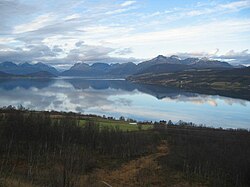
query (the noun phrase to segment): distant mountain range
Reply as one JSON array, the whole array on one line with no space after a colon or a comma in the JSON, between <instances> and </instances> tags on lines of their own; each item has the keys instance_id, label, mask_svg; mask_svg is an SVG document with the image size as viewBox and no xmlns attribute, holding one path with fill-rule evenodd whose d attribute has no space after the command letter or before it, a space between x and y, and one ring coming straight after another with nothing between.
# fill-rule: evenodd
<instances>
[{"instance_id":1,"label":"distant mountain range","mask_svg":"<svg viewBox=\"0 0 250 187\"><path fill-rule=\"evenodd\" d=\"M14 64L16 63L5 61L7 62L0 63L0 76L3 77L17 76L24 77L22 76L39 77L50 77L59 75L59 73L54 67L44 64L40 62L35 64L26 63L18 64Z\"/></svg>"},{"instance_id":2,"label":"distant mountain range","mask_svg":"<svg viewBox=\"0 0 250 187\"><path fill-rule=\"evenodd\" d=\"M135 75L149 73L170 73L188 70L193 69L232 69L235 67L228 63L209 59L205 58L200 59L198 58L188 58L183 60L176 56L166 57L162 55L157 56L157 57L147 61L142 62L137 65L131 62L120 64L111 64L111 65L104 63L96 63L91 65L84 63L78 63L73 66L68 70L61 73L62 76L71 76L94 77L117 77L124 78L131 75Z\"/></svg>"},{"instance_id":3,"label":"distant mountain range","mask_svg":"<svg viewBox=\"0 0 250 187\"><path fill-rule=\"evenodd\" d=\"M60 74L63 76L74 76L93 77L125 77L136 73L137 71L137 65L131 62L127 62L129 63L117 64L111 64L111 65L104 63L97 63L90 65L89 65L85 63L78 63L76 64L68 70L65 71Z\"/></svg>"},{"instance_id":4,"label":"distant mountain range","mask_svg":"<svg viewBox=\"0 0 250 187\"><path fill-rule=\"evenodd\" d=\"M226 62L217 61L208 59L209 58L200 58L202 59L197 58L193 58L181 59L177 56L173 56L167 57L160 55L148 61L143 62L139 64L137 70L138 68L137 74L154 73L162 73L167 72L165 73L177 72L192 69L223 69L234 68L233 66Z\"/></svg>"},{"instance_id":5,"label":"distant mountain range","mask_svg":"<svg viewBox=\"0 0 250 187\"><path fill-rule=\"evenodd\" d=\"M137 65L131 62L120 64L95 63L91 65L84 63L78 63L74 64L71 68L63 72L59 72L58 70L53 67L40 62L35 64L25 63L20 64L16 64L12 62L4 62L0 63L0 77L17 76L47 77L54 76L74 76L85 77L108 78L125 78L132 75L148 74L167 73L172 73L176 72L196 70L203 69L208 69L225 70L245 68L240 66L236 67L229 64L230 63L215 60L211 60L207 58L191 58L181 59L177 56L166 57L162 55L157 56L157 57L147 61L142 62Z\"/></svg>"}]
</instances>

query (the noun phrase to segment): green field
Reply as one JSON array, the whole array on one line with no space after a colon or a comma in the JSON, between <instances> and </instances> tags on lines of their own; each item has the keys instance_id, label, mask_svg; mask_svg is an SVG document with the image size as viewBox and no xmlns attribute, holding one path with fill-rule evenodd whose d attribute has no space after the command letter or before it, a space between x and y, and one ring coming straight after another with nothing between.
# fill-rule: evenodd
<instances>
[{"instance_id":1,"label":"green field","mask_svg":"<svg viewBox=\"0 0 250 187\"><path fill-rule=\"evenodd\" d=\"M80 125L85 125L90 121L97 123L100 127L101 129L104 128L108 127L109 128L117 128L123 131L133 131L144 130L148 130L153 128L153 125L147 124L138 125L134 124L129 124L129 122L117 120L112 120L100 118L96 117L97 118L85 119L80 119ZM140 126L142 127L139 127Z\"/></svg>"}]
</instances>

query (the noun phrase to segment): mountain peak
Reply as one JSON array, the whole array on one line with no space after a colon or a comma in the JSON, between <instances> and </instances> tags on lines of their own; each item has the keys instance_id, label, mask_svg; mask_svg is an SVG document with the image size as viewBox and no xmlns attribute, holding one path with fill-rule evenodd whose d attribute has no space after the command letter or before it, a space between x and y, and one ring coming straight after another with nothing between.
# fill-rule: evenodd
<instances>
[{"instance_id":1,"label":"mountain peak","mask_svg":"<svg viewBox=\"0 0 250 187\"><path fill-rule=\"evenodd\" d=\"M87 68L90 68L89 64L88 64L81 62L80 63L76 63L69 69L74 70L83 70Z\"/></svg>"},{"instance_id":2,"label":"mountain peak","mask_svg":"<svg viewBox=\"0 0 250 187\"><path fill-rule=\"evenodd\" d=\"M47 65L41 62L38 62L34 65Z\"/></svg>"},{"instance_id":3,"label":"mountain peak","mask_svg":"<svg viewBox=\"0 0 250 187\"><path fill-rule=\"evenodd\" d=\"M41 62L39 62L33 65L34 66L39 68L43 68L52 67L49 65L45 64Z\"/></svg>"},{"instance_id":4,"label":"mountain peak","mask_svg":"<svg viewBox=\"0 0 250 187\"><path fill-rule=\"evenodd\" d=\"M212 61L207 57L203 57L199 60L202 61Z\"/></svg>"},{"instance_id":5,"label":"mountain peak","mask_svg":"<svg viewBox=\"0 0 250 187\"><path fill-rule=\"evenodd\" d=\"M18 65L21 67L32 67L32 64L28 63L29 62L25 62Z\"/></svg>"},{"instance_id":6,"label":"mountain peak","mask_svg":"<svg viewBox=\"0 0 250 187\"><path fill-rule=\"evenodd\" d=\"M166 57L162 55L159 55L155 58L158 59L166 59Z\"/></svg>"},{"instance_id":7,"label":"mountain peak","mask_svg":"<svg viewBox=\"0 0 250 187\"><path fill-rule=\"evenodd\" d=\"M18 64L18 65L12 62L2 62L4 63L0 63L1 71L9 74L18 75L28 75L26 74L36 73L41 71L48 72L57 76L58 72L55 68L45 64L41 63L42 62L35 64L31 64L27 62L22 63Z\"/></svg>"},{"instance_id":8,"label":"mountain peak","mask_svg":"<svg viewBox=\"0 0 250 187\"><path fill-rule=\"evenodd\" d=\"M203 68L233 68L233 66L226 62L210 59L206 57L204 57L200 59L199 60L194 62L192 65L196 66L194 67Z\"/></svg>"},{"instance_id":9,"label":"mountain peak","mask_svg":"<svg viewBox=\"0 0 250 187\"><path fill-rule=\"evenodd\" d=\"M14 67L18 66L14 63L9 61L4 61L6 62L2 62L0 65L0 66L5 67Z\"/></svg>"}]
</instances>

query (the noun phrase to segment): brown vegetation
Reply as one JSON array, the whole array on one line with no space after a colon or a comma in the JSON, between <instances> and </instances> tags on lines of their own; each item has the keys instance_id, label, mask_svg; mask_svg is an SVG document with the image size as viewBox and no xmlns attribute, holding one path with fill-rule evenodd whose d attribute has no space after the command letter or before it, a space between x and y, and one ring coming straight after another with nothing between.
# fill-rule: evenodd
<instances>
[{"instance_id":1,"label":"brown vegetation","mask_svg":"<svg viewBox=\"0 0 250 187\"><path fill-rule=\"evenodd\" d=\"M165 123L155 123L155 129L151 130L127 132L119 130L119 128L101 128L90 118L86 125L81 126L76 114L60 114L55 118L51 118L51 114L47 112L32 112L25 110L16 110L12 108L1 109L0 118L0 186L15 187L31 186L68 187L93 186L93 187L112 186L181 186L185 187L194 186L249 186L250 156L250 133L246 130L228 130L199 127L182 122L177 126L169 122L167 129Z\"/></svg>"}]
</instances>

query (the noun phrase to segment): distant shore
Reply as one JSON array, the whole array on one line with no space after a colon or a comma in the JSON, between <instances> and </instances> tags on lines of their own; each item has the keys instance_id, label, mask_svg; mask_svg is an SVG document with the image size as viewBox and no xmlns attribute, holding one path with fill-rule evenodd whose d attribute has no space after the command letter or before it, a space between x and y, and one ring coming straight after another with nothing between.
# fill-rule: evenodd
<instances>
[{"instance_id":1,"label":"distant shore","mask_svg":"<svg viewBox=\"0 0 250 187\"><path fill-rule=\"evenodd\" d=\"M232 74L230 74L230 70L223 73L219 71L209 70L203 70L201 71L188 71L173 73L151 74L146 74L131 76L127 78L127 80L136 83L140 83L173 87L185 90L186 91L194 92L203 94L218 95L249 100L250 100L250 74L248 73L243 74L239 71L234 70Z\"/></svg>"}]
</instances>

